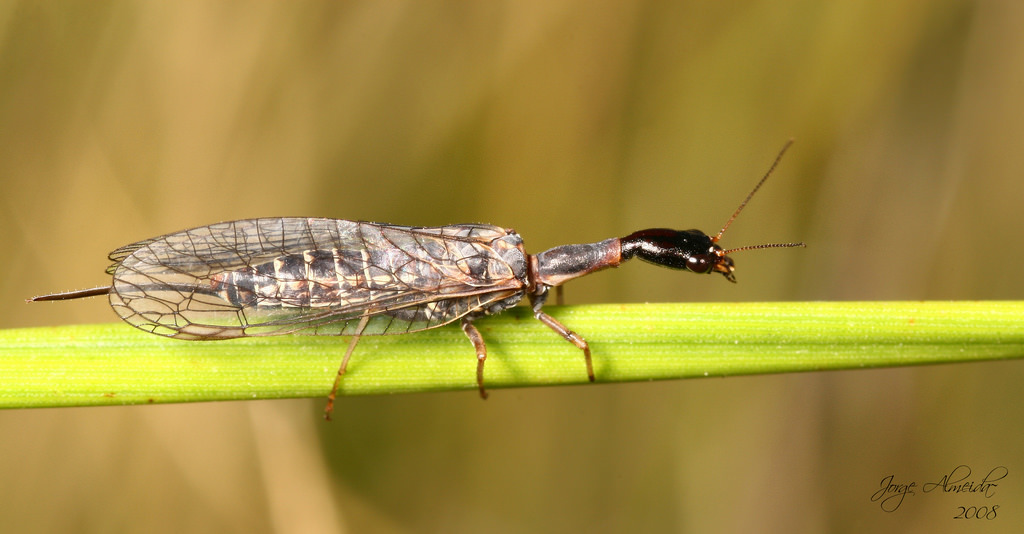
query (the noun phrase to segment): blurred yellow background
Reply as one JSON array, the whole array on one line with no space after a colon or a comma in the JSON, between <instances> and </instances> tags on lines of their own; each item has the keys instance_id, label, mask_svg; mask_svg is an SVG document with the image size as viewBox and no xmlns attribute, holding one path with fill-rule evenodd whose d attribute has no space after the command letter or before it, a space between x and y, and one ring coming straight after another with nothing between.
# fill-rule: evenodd
<instances>
[{"instance_id":1,"label":"blurred yellow background","mask_svg":"<svg viewBox=\"0 0 1024 534\"><path fill-rule=\"evenodd\" d=\"M567 302L966 299L1023 299L1021 235L1024 217L1024 2L945 0L928 2L798 1L680 2L7 2L0 10L0 327L116 321L105 300L26 305L29 295L108 284L106 252L129 242L215 221L260 216L323 216L416 225L483 222L516 228L532 253L560 244L596 241L653 226L718 230L791 136L797 140L772 179L722 240L725 246L804 240L808 249L743 252L736 256L738 284L635 264L582 279L566 287ZM984 532L1015 531L1024 504L1023 361L884 370L498 391L483 403L471 392L342 399L332 425L320 422L321 400L0 412L0 527L6 532L611 532L621 531L786 532L942 531L957 527L956 506L1002 505L1003 516L974 526ZM959 464L971 465L977 478L999 464L1010 471L994 497L918 494L890 514L869 500L883 477L933 482Z\"/></svg>"}]
</instances>

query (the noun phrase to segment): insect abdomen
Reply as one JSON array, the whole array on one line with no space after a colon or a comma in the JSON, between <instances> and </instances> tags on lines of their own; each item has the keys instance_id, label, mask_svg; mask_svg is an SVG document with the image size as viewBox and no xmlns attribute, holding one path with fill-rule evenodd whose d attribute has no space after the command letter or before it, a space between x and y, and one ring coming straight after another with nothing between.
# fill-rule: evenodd
<instances>
[{"instance_id":1,"label":"insect abdomen","mask_svg":"<svg viewBox=\"0 0 1024 534\"><path fill-rule=\"evenodd\" d=\"M374 263L384 258L371 258L367 250L311 250L281 256L269 261L240 270L211 275L211 287L226 301L241 308L256 307L272 308L285 307L310 307L314 308L354 304L375 297L374 292L394 292L397 283L411 286L436 283L436 277L427 272L390 272ZM416 262L407 262L408 267Z\"/></svg>"},{"instance_id":2,"label":"insect abdomen","mask_svg":"<svg viewBox=\"0 0 1024 534\"><path fill-rule=\"evenodd\" d=\"M110 304L125 321L148 332L186 339L217 339L301 332L322 335L355 333L359 318L369 316L362 335L400 333L438 326L475 311L493 313L511 304L511 297L524 292L527 283L526 260L520 236L508 230L484 225L456 225L432 228L403 227L341 220L284 218L235 221L191 229L120 248L110 256L114 263Z\"/></svg>"}]
</instances>

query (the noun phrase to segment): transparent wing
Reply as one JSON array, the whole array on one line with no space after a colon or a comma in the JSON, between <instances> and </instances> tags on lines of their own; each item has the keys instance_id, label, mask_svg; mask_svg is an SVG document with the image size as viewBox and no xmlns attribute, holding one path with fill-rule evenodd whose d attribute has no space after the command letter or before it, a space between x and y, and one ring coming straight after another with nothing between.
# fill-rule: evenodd
<instances>
[{"instance_id":1,"label":"transparent wing","mask_svg":"<svg viewBox=\"0 0 1024 534\"><path fill-rule=\"evenodd\" d=\"M306 218L276 218L233 221L197 228L129 245L111 253L113 281L109 302L124 320L141 329L161 335L187 339L215 339L295 333L323 335L352 334L359 317L371 316L362 334L392 334L432 328L500 302L510 306L522 295L525 283L525 258L518 235L498 227L483 225L458 225L430 228L405 227L343 220Z\"/></svg>"}]
</instances>

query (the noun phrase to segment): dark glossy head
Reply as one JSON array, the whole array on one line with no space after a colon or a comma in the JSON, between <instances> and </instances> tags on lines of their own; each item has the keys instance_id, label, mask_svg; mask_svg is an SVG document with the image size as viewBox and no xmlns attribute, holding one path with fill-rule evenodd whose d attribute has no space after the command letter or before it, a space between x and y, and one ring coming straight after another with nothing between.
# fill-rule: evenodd
<instances>
[{"instance_id":1,"label":"dark glossy head","mask_svg":"<svg viewBox=\"0 0 1024 534\"><path fill-rule=\"evenodd\" d=\"M636 232L620 239L622 261L635 257L651 263L675 269L679 269L701 274L713 272L722 273L730 282L735 282L733 260L726 255L726 251L716 244L712 238L700 230L647 229Z\"/></svg>"},{"instance_id":2,"label":"dark glossy head","mask_svg":"<svg viewBox=\"0 0 1024 534\"><path fill-rule=\"evenodd\" d=\"M728 254L744 250L776 248L804 247L804 243L782 243L764 244L723 250L717 243L722 236L778 165L783 155L792 143L790 139L784 146L769 169L736 210L716 236L712 237L697 229L682 231L667 229L652 229L642 230L620 239L622 262L635 256L649 262L675 269L684 269L696 273L704 273L717 272L722 274L730 281L735 283L734 264Z\"/></svg>"}]
</instances>

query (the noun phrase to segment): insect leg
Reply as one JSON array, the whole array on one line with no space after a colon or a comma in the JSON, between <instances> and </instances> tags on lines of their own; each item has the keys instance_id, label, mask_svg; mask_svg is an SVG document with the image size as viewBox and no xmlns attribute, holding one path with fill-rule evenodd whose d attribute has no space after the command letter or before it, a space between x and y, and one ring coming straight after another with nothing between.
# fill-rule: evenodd
<instances>
[{"instance_id":1,"label":"insect leg","mask_svg":"<svg viewBox=\"0 0 1024 534\"><path fill-rule=\"evenodd\" d=\"M365 314L360 320L353 335L337 373L331 392L330 392L325 410L325 419L330 422L336 395L338 389L342 378L346 370L348 362L369 319L369 314Z\"/></svg>"},{"instance_id":2,"label":"insect leg","mask_svg":"<svg viewBox=\"0 0 1024 534\"><path fill-rule=\"evenodd\" d=\"M584 352L586 366L588 377L591 382L595 381L595 377L589 345L584 339L574 332L570 330L554 318L540 310L544 302L544 298L537 298L533 303L533 309L535 318L539 320L573 344Z\"/></svg>"},{"instance_id":3,"label":"insect leg","mask_svg":"<svg viewBox=\"0 0 1024 534\"><path fill-rule=\"evenodd\" d=\"M487 399L488 396L485 390L483 379L484 363L487 355L486 346L483 338L476 327L472 323L472 317L466 316L461 320L461 325L464 332L473 344L475 348L478 360L477 367L477 381L480 395L482 399Z\"/></svg>"}]
</instances>

